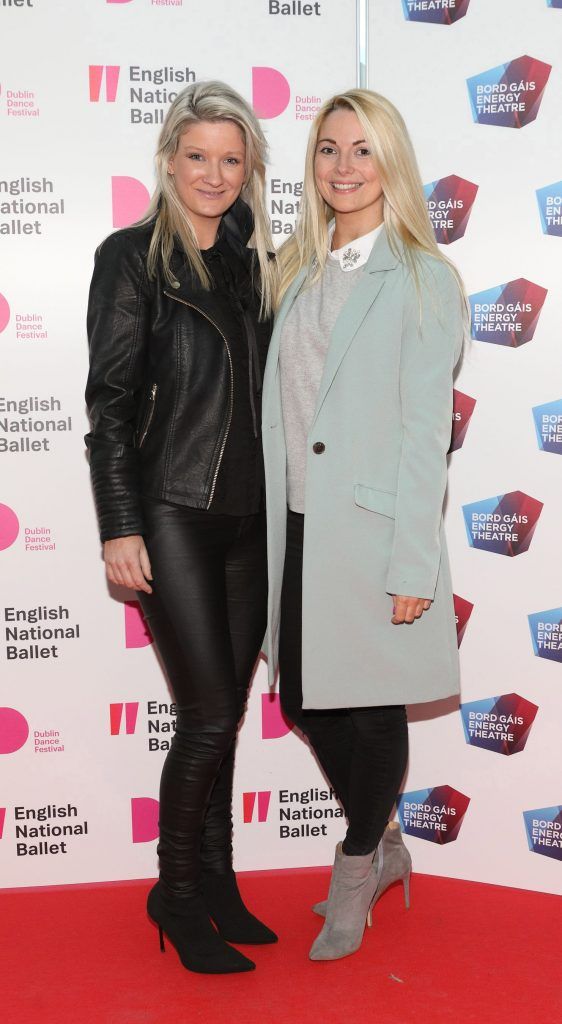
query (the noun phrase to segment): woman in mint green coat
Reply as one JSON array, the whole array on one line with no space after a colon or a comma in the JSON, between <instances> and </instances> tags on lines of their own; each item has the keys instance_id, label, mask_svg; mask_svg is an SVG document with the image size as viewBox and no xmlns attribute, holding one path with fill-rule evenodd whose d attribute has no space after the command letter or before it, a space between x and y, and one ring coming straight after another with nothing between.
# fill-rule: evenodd
<instances>
[{"instance_id":1,"label":"woman in mint green coat","mask_svg":"<svg viewBox=\"0 0 562 1024\"><path fill-rule=\"evenodd\" d=\"M385 98L366 90L351 90L324 103L313 125L307 153L303 207L294 235L281 250L282 295L264 379L263 435L268 511L269 603L267 649L271 682L279 665L283 709L307 736L346 811L349 825L343 844L338 844L324 928L311 950L311 959L337 959L358 949L370 908L392 880L403 878L406 894L411 863L397 826L386 828L407 761L406 703L431 701L458 693L458 659L450 573L442 523L452 411L452 376L462 348L466 304L461 279L436 246L411 143L401 116Z\"/></svg>"}]
</instances>

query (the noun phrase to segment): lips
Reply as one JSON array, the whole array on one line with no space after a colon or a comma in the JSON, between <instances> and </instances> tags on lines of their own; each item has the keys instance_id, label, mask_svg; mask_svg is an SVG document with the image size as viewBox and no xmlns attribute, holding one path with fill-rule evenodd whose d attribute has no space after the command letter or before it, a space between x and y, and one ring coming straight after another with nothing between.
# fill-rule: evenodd
<instances>
[{"instance_id":1,"label":"lips","mask_svg":"<svg viewBox=\"0 0 562 1024\"><path fill-rule=\"evenodd\" d=\"M197 189L197 191L202 197L210 199L219 199L223 197L224 191L213 192Z\"/></svg>"},{"instance_id":2,"label":"lips","mask_svg":"<svg viewBox=\"0 0 562 1024\"><path fill-rule=\"evenodd\" d=\"M361 187L363 183L346 183L330 182L330 187L335 191L341 194L351 193L357 191Z\"/></svg>"}]
</instances>

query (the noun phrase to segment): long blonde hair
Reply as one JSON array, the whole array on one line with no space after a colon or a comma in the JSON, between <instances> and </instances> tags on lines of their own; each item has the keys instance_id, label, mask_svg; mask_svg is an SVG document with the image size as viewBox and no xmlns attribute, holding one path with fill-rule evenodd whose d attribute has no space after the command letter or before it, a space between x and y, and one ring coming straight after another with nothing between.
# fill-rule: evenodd
<instances>
[{"instance_id":1,"label":"long blonde hair","mask_svg":"<svg viewBox=\"0 0 562 1024\"><path fill-rule=\"evenodd\" d=\"M177 151L180 138L190 126L198 122L212 122L229 121L238 126L244 139L246 172L241 197L250 207L254 221L254 230L250 242L256 251L260 272L261 303L260 316L266 316L272 311L277 283L277 267L268 254L272 249L269 220L265 204L265 171L268 147L257 117L246 101L234 90L220 81L208 81L189 85L178 94L169 108L160 133L155 159L156 187L146 214L139 223L146 224L155 219L147 260L149 276L154 277L160 267L169 284L175 279L170 264L175 235L181 240L189 264L204 288L210 288L211 280L200 251L195 231L176 190L174 177L168 173L169 163Z\"/></svg>"},{"instance_id":2,"label":"long blonde hair","mask_svg":"<svg viewBox=\"0 0 562 1024\"><path fill-rule=\"evenodd\" d=\"M328 224L335 212L319 193L315 183L314 165L318 139L326 117L335 110L348 109L355 113L360 123L377 169L384 196L383 215L390 246L398 254L397 241L402 243L405 260L411 271L419 294L419 271L417 254L421 252L429 254L450 266L464 297L464 288L457 270L438 248L424 198L423 187L415 155L404 120L393 104L380 94L364 89L351 89L326 101L320 109L311 128L306 154L303 195L301 208L294 233L279 250L280 276L278 303L293 280L303 268L308 268L308 282L312 283L320 278L326 262L328 250Z\"/></svg>"}]
</instances>

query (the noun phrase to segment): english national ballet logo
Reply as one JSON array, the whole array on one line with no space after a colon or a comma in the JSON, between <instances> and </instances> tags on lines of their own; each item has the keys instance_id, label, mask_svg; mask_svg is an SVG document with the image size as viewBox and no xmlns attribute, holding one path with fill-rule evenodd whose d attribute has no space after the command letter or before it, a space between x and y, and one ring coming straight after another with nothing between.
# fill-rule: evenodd
<instances>
[{"instance_id":1,"label":"english national ballet logo","mask_svg":"<svg viewBox=\"0 0 562 1024\"><path fill-rule=\"evenodd\" d=\"M562 399L536 406L532 409L538 445L542 451L562 455Z\"/></svg>"},{"instance_id":2,"label":"english national ballet logo","mask_svg":"<svg viewBox=\"0 0 562 1024\"><path fill-rule=\"evenodd\" d=\"M562 181L559 181L539 189L536 192L539 208L543 233L555 236L562 236Z\"/></svg>"},{"instance_id":3,"label":"english national ballet logo","mask_svg":"<svg viewBox=\"0 0 562 1024\"><path fill-rule=\"evenodd\" d=\"M519 491L515 491L468 504L462 507L469 544L474 548L513 557L528 550L540 515L543 507L543 503Z\"/></svg>"},{"instance_id":4,"label":"english national ballet logo","mask_svg":"<svg viewBox=\"0 0 562 1024\"><path fill-rule=\"evenodd\" d=\"M469 296L471 311L471 331L473 339L516 348L532 340L536 329L539 317L547 295L547 289L522 278L508 282Z\"/></svg>"},{"instance_id":5,"label":"english national ballet logo","mask_svg":"<svg viewBox=\"0 0 562 1024\"><path fill-rule=\"evenodd\" d=\"M10 307L8 301L5 296L0 293L0 334L4 331L8 325L10 320Z\"/></svg>"},{"instance_id":6,"label":"english national ballet logo","mask_svg":"<svg viewBox=\"0 0 562 1024\"><path fill-rule=\"evenodd\" d=\"M533 644L534 654L538 657L562 663L562 606L530 614L528 620Z\"/></svg>"},{"instance_id":7,"label":"english national ballet logo","mask_svg":"<svg viewBox=\"0 0 562 1024\"><path fill-rule=\"evenodd\" d=\"M404 15L407 20L447 25L453 24L465 16L469 6L470 0L402 0Z\"/></svg>"},{"instance_id":8,"label":"english national ballet logo","mask_svg":"<svg viewBox=\"0 0 562 1024\"><path fill-rule=\"evenodd\" d=\"M456 175L450 175L441 179L436 180L424 186L425 197L436 240L439 244L449 244L464 236L473 205L479 186Z\"/></svg>"},{"instance_id":9,"label":"english national ballet logo","mask_svg":"<svg viewBox=\"0 0 562 1024\"><path fill-rule=\"evenodd\" d=\"M562 860L562 806L557 806L534 809L523 812L529 850L535 853L550 857L555 859Z\"/></svg>"},{"instance_id":10,"label":"english national ballet logo","mask_svg":"<svg viewBox=\"0 0 562 1024\"><path fill-rule=\"evenodd\" d=\"M458 837L461 826L471 799L448 785L401 794L397 799L397 808L403 831L409 835L442 845L455 841Z\"/></svg>"},{"instance_id":11,"label":"english national ballet logo","mask_svg":"<svg viewBox=\"0 0 562 1024\"><path fill-rule=\"evenodd\" d=\"M516 694L512 693L471 702L459 705L466 740L468 744L502 754L509 755L523 751L538 710L538 706Z\"/></svg>"},{"instance_id":12,"label":"english national ballet logo","mask_svg":"<svg viewBox=\"0 0 562 1024\"><path fill-rule=\"evenodd\" d=\"M271 119L280 116L289 105L291 94L289 82L281 72L274 68L265 66L254 66L252 70L252 105L257 116L261 119Z\"/></svg>"},{"instance_id":13,"label":"english national ballet logo","mask_svg":"<svg viewBox=\"0 0 562 1024\"><path fill-rule=\"evenodd\" d=\"M133 735L136 729L139 705L138 701L134 702L127 702L111 703L109 707L110 715L110 733L112 736L123 735Z\"/></svg>"},{"instance_id":14,"label":"english national ballet logo","mask_svg":"<svg viewBox=\"0 0 562 1024\"><path fill-rule=\"evenodd\" d=\"M25 744L29 736L29 725L26 718L16 709L9 707L0 707L0 754L11 754L21 749Z\"/></svg>"},{"instance_id":15,"label":"english national ballet logo","mask_svg":"<svg viewBox=\"0 0 562 1024\"><path fill-rule=\"evenodd\" d=\"M131 816L132 840L133 844L151 842L158 838L159 834L159 800L147 797L133 797L131 800Z\"/></svg>"},{"instance_id":16,"label":"english national ballet logo","mask_svg":"<svg viewBox=\"0 0 562 1024\"><path fill-rule=\"evenodd\" d=\"M551 70L551 65L525 55L468 78L467 82L474 121L478 123L513 128L522 128L536 119L544 92Z\"/></svg>"},{"instance_id":17,"label":"english national ballet logo","mask_svg":"<svg viewBox=\"0 0 562 1024\"><path fill-rule=\"evenodd\" d=\"M153 643L153 638L144 618L140 604L137 600L124 601L125 631L125 645L127 649L138 648L145 647Z\"/></svg>"},{"instance_id":18,"label":"english national ballet logo","mask_svg":"<svg viewBox=\"0 0 562 1024\"><path fill-rule=\"evenodd\" d=\"M247 824L257 821L259 823L265 823L268 817L271 797L271 791L251 791L242 793L243 801L243 821Z\"/></svg>"},{"instance_id":19,"label":"english national ballet logo","mask_svg":"<svg viewBox=\"0 0 562 1024\"><path fill-rule=\"evenodd\" d=\"M112 65L89 65L89 98L90 102L95 103L102 101L113 104L116 100L120 73L120 66Z\"/></svg>"},{"instance_id":20,"label":"english national ballet logo","mask_svg":"<svg viewBox=\"0 0 562 1024\"><path fill-rule=\"evenodd\" d=\"M452 430L451 443L449 453L460 449L464 442L470 421L476 405L477 400L455 389L453 389L453 398Z\"/></svg>"},{"instance_id":21,"label":"english national ballet logo","mask_svg":"<svg viewBox=\"0 0 562 1024\"><path fill-rule=\"evenodd\" d=\"M457 633L457 642L460 647L471 615L474 607L473 603L456 595L453 595L455 617Z\"/></svg>"},{"instance_id":22,"label":"english national ballet logo","mask_svg":"<svg viewBox=\"0 0 562 1024\"><path fill-rule=\"evenodd\" d=\"M15 512L7 505L0 503L0 551L9 548L16 540L18 536L20 527L18 518Z\"/></svg>"},{"instance_id":23,"label":"english national ballet logo","mask_svg":"<svg viewBox=\"0 0 562 1024\"><path fill-rule=\"evenodd\" d=\"M261 695L262 727L262 739L277 739L287 735L293 730L293 724L285 715L282 709L280 701L279 694L268 692Z\"/></svg>"}]
</instances>

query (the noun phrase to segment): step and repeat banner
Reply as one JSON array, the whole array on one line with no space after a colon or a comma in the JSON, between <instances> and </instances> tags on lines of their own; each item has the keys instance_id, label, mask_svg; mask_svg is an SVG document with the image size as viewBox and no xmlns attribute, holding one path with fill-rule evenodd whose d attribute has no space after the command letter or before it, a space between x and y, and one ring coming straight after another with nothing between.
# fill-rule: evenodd
<instances>
[{"instance_id":1,"label":"step and repeat banner","mask_svg":"<svg viewBox=\"0 0 562 1024\"><path fill-rule=\"evenodd\" d=\"M131 593L107 590L82 439L88 427L82 397L88 362L83 318L95 247L105 235L142 215L152 187L152 155L167 104L186 83L212 77L227 80L254 104L271 144L268 199L275 242L291 233L300 204L304 150L310 121L327 95L356 83L357 6L354 0L279 3L274 0L216 0L211 13L189 0L6 0L1 4L0 125L0 457L0 886L22 886L146 877L156 874L159 772L175 730L175 709L149 635ZM436 235L465 276L473 317L473 336L456 389L447 516L464 682L462 701L410 709L412 752L398 811L417 870L554 892L561 890L562 828L561 732L562 592L558 535L561 518L562 380L558 326L562 313L558 284L562 227L562 142L560 132L562 1L376 0L370 3L370 86L388 95L402 110L415 140ZM236 868L243 870L328 864L345 827L341 811L307 748L285 719L259 665L239 742L234 801Z\"/></svg>"},{"instance_id":2,"label":"step and repeat banner","mask_svg":"<svg viewBox=\"0 0 562 1024\"><path fill-rule=\"evenodd\" d=\"M371 3L369 85L389 97L403 113L414 142L436 239L463 274L471 308L471 337L456 383L446 524L451 556L462 672L462 702L431 710L411 709L411 761L398 809L417 870L553 892L562 892L562 557L558 536L562 519L562 291L562 0L375 0Z\"/></svg>"}]
</instances>

